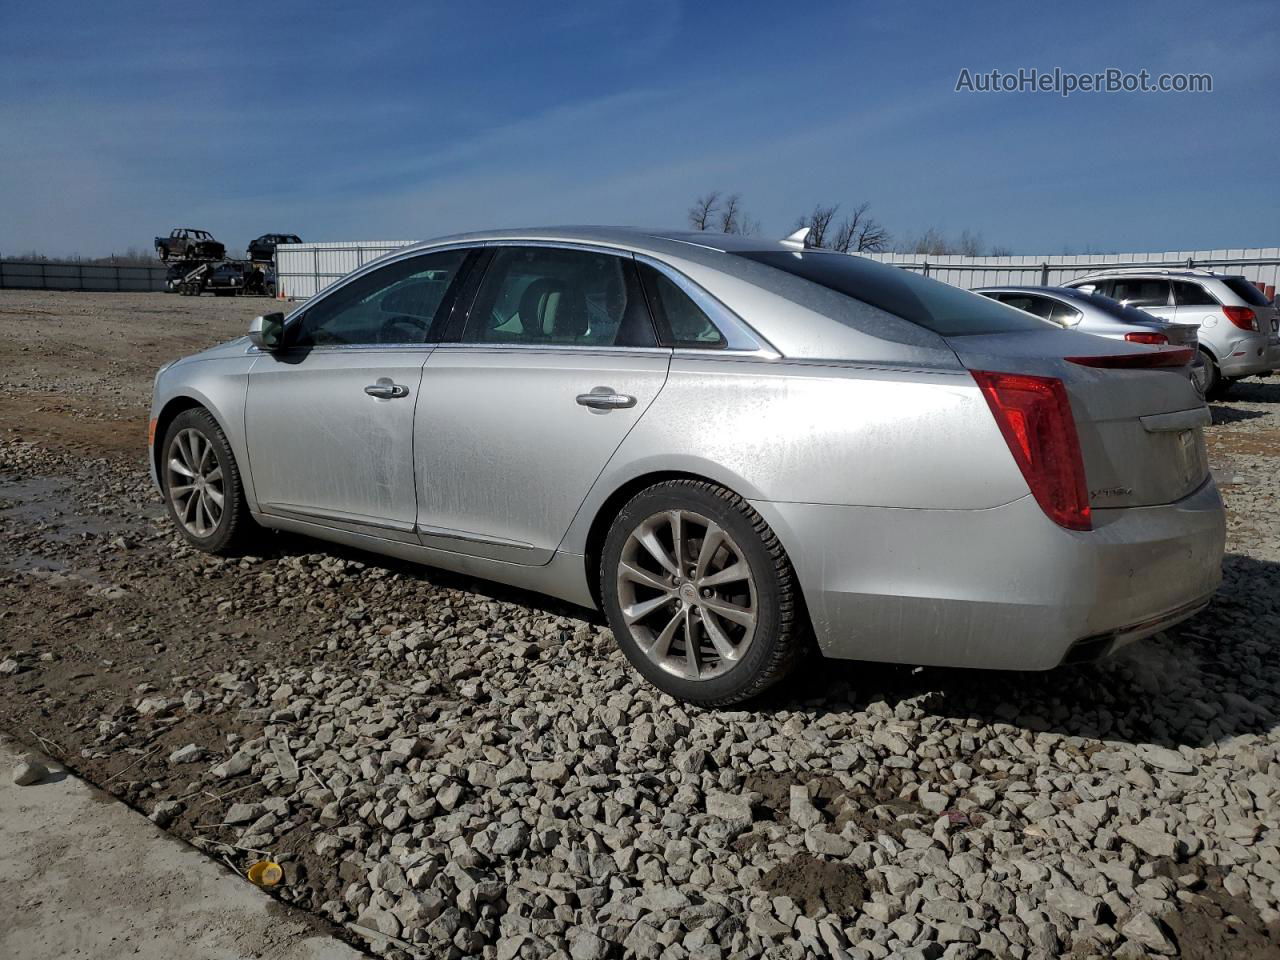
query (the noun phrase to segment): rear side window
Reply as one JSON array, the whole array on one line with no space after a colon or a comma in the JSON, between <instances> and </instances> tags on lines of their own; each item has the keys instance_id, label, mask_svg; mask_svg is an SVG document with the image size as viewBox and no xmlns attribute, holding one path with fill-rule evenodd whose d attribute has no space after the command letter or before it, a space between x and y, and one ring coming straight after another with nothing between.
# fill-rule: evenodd
<instances>
[{"instance_id":1,"label":"rear side window","mask_svg":"<svg viewBox=\"0 0 1280 960\"><path fill-rule=\"evenodd\" d=\"M1081 319L1081 311L1067 304L1060 301L1054 301L1051 315L1049 319L1055 323L1064 326L1069 326L1073 325Z\"/></svg>"},{"instance_id":2,"label":"rear side window","mask_svg":"<svg viewBox=\"0 0 1280 960\"><path fill-rule=\"evenodd\" d=\"M1110 296L1114 299L1128 306L1141 308L1148 307L1163 307L1169 305L1170 297L1170 281L1152 278L1117 278L1114 282L1114 289Z\"/></svg>"},{"instance_id":3,"label":"rear side window","mask_svg":"<svg viewBox=\"0 0 1280 960\"><path fill-rule=\"evenodd\" d=\"M647 264L638 264L651 309L665 343L675 347L720 349L727 345L727 340L703 310L675 283L660 271Z\"/></svg>"},{"instance_id":4,"label":"rear side window","mask_svg":"<svg viewBox=\"0 0 1280 960\"><path fill-rule=\"evenodd\" d=\"M1215 298L1199 284L1185 281L1172 281L1175 304L1179 306L1190 306L1217 305Z\"/></svg>"},{"instance_id":5,"label":"rear side window","mask_svg":"<svg viewBox=\"0 0 1280 960\"><path fill-rule=\"evenodd\" d=\"M1246 303L1253 306L1269 306L1270 303L1262 292L1252 283L1245 278L1236 276L1221 278L1223 283Z\"/></svg>"},{"instance_id":6,"label":"rear side window","mask_svg":"<svg viewBox=\"0 0 1280 960\"><path fill-rule=\"evenodd\" d=\"M894 315L943 336L953 336L1043 330L1043 322L977 294L896 267L885 265L854 255L808 251L762 251L733 254L773 267Z\"/></svg>"},{"instance_id":7,"label":"rear side window","mask_svg":"<svg viewBox=\"0 0 1280 960\"><path fill-rule=\"evenodd\" d=\"M1054 302L1044 297L1019 293L1005 293L1000 295L1001 302L1046 320L1050 318L1053 312Z\"/></svg>"},{"instance_id":8,"label":"rear side window","mask_svg":"<svg viewBox=\"0 0 1280 960\"><path fill-rule=\"evenodd\" d=\"M482 282L463 335L463 342L580 346L654 346L657 342L632 259L604 253L548 247L499 247L495 253Z\"/></svg>"}]
</instances>

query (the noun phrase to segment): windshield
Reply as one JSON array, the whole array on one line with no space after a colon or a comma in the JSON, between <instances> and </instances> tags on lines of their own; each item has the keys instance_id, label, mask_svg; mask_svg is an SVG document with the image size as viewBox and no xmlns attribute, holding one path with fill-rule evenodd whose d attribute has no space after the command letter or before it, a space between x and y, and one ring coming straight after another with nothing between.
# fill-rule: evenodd
<instances>
[{"instance_id":1,"label":"windshield","mask_svg":"<svg viewBox=\"0 0 1280 960\"><path fill-rule=\"evenodd\" d=\"M1044 330L1044 322L1023 312L960 288L924 277L905 269L886 265L855 255L813 251L744 252L734 254L797 276L848 297L873 306L943 336L969 335Z\"/></svg>"}]
</instances>

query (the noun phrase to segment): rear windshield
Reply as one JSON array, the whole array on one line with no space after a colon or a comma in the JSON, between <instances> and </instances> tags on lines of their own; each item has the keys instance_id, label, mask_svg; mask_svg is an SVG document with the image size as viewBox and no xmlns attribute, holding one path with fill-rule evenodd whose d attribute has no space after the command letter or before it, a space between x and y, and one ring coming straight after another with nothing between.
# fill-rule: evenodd
<instances>
[{"instance_id":1,"label":"rear windshield","mask_svg":"<svg viewBox=\"0 0 1280 960\"><path fill-rule=\"evenodd\" d=\"M1270 303L1262 292L1252 283L1242 276L1221 278L1223 283L1246 303L1255 306L1269 306Z\"/></svg>"},{"instance_id":2,"label":"rear windshield","mask_svg":"<svg viewBox=\"0 0 1280 960\"><path fill-rule=\"evenodd\" d=\"M901 268L885 265L854 255L808 251L734 252L739 256L770 266L895 315L942 336L985 334L1045 329L1045 322L1013 308L954 286L927 278Z\"/></svg>"}]
</instances>

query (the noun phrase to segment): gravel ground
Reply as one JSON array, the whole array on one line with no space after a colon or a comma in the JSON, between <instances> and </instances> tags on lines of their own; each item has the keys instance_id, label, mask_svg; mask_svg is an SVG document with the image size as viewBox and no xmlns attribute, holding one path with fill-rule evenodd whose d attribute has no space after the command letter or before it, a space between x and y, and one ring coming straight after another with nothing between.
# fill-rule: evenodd
<instances>
[{"instance_id":1,"label":"gravel ground","mask_svg":"<svg viewBox=\"0 0 1280 960\"><path fill-rule=\"evenodd\" d=\"M279 898L311 909L378 954L393 957L1043 957L1086 956L1280 957L1280 518L1280 380L1247 382L1215 410L1210 446L1230 514L1225 584L1209 610L1100 664L1029 675L823 663L747 711L690 710L637 681L600 618L526 594L292 537L265 537L260 555L227 562L186 549L171 531L147 479L141 451L151 373L166 358L236 334L265 301L1 292L0 317L0 728L55 757L237 870L268 854L286 866Z\"/></svg>"}]
</instances>

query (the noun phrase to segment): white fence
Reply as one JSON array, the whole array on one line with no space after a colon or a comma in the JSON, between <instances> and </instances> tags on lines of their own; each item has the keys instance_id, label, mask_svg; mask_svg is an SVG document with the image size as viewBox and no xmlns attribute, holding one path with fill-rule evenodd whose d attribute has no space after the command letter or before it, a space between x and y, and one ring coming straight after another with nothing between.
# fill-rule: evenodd
<instances>
[{"instance_id":1,"label":"white fence","mask_svg":"<svg viewBox=\"0 0 1280 960\"><path fill-rule=\"evenodd\" d=\"M863 254L871 259L920 272L927 276L966 288L997 285L1058 285L1095 271L1126 268L1175 270L1192 268L1243 276L1263 288L1270 299L1280 283L1280 248L1252 248L1149 253L1129 253L1098 255L1022 256L985 257L939 256L894 253Z\"/></svg>"},{"instance_id":2,"label":"white fence","mask_svg":"<svg viewBox=\"0 0 1280 960\"><path fill-rule=\"evenodd\" d=\"M1244 276L1262 287L1270 299L1280 284L1280 248L1253 248L1170 252L1067 256L1015 256L989 257L939 256L893 253L863 254L871 259L920 272L928 276L965 288L995 285L1056 285L1098 270L1124 268L1181 269L1196 268ZM282 297L304 300L361 266L412 241L314 243L277 246L276 254L278 289Z\"/></svg>"},{"instance_id":3,"label":"white fence","mask_svg":"<svg viewBox=\"0 0 1280 960\"><path fill-rule=\"evenodd\" d=\"M375 259L415 241L356 241L350 242L312 243L280 245L276 247L275 255L278 296L299 301L313 296L334 282Z\"/></svg>"},{"instance_id":4,"label":"white fence","mask_svg":"<svg viewBox=\"0 0 1280 960\"><path fill-rule=\"evenodd\" d=\"M134 266L103 264L58 263L38 261L0 260L0 289L34 289L76 291L161 291L165 289L166 266Z\"/></svg>"}]
</instances>

